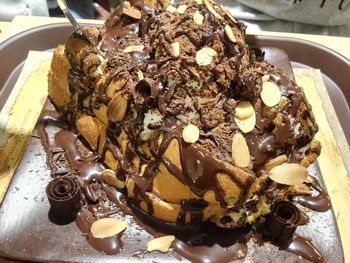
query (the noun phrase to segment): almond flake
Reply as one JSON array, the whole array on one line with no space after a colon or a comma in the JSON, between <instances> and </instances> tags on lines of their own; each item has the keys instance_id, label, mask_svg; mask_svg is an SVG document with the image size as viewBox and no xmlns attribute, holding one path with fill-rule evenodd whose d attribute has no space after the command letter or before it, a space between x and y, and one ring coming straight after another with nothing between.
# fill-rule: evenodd
<instances>
[{"instance_id":1,"label":"almond flake","mask_svg":"<svg viewBox=\"0 0 350 263\"><path fill-rule=\"evenodd\" d=\"M225 32L227 37L228 37L231 42L236 43L236 39L233 33L232 28L228 25L226 25L224 29Z\"/></svg>"},{"instance_id":2,"label":"almond flake","mask_svg":"<svg viewBox=\"0 0 350 263\"><path fill-rule=\"evenodd\" d=\"M203 1L202 3L202 0L195 0L195 1L198 5L202 5Z\"/></svg>"},{"instance_id":3,"label":"almond flake","mask_svg":"<svg viewBox=\"0 0 350 263\"><path fill-rule=\"evenodd\" d=\"M117 178L117 177L114 171L110 169L105 169L102 173L102 177L105 182L110 185L119 188L123 188L125 187L125 183Z\"/></svg>"},{"instance_id":4,"label":"almond flake","mask_svg":"<svg viewBox=\"0 0 350 263\"><path fill-rule=\"evenodd\" d=\"M148 252L155 251L159 251L163 253L169 252L168 251L172 243L175 239L175 236L173 235L169 235L167 236L163 236L152 240L147 243L147 250Z\"/></svg>"},{"instance_id":5,"label":"almond flake","mask_svg":"<svg viewBox=\"0 0 350 263\"><path fill-rule=\"evenodd\" d=\"M129 8L123 10L123 13L126 15L135 19L139 19L137 20L141 19L142 14L141 13L139 10L133 7L129 7Z\"/></svg>"},{"instance_id":6,"label":"almond flake","mask_svg":"<svg viewBox=\"0 0 350 263\"><path fill-rule=\"evenodd\" d=\"M178 57L180 54L180 44L179 42L175 42L170 45L170 50L171 52L174 57Z\"/></svg>"},{"instance_id":7,"label":"almond flake","mask_svg":"<svg viewBox=\"0 0 350 263\"><path fill-rule=\"evenodd\" d=\"M262 77L262 81L265 82L266 82L270 79L270 75L263 75Z\"/></svg>"},{"instance_id":8,"label":"almond flake","mask_svg":"<svg viewBox=\"0 0 350 263\"><path fill-rule=\"evenodd\" d=\"M213 57L217 55L217 52L213 49L209 47L205 47L196 52L196 61L199 66L203 66L210 65Z\"/></svg>"},{"instance_id":9,"label":"almond flake","mask_svg":"<svg viewBox=\"0 0 350 263\"><path fill-rule=\"evenodd\" d=\"M310 184L314 182L313 176L312 178L309 174L305 181L305 183L309 183Z\"/></svg>"},{"instance_id":10,"label":"almond flake","mask_svg":"<svg viewBox=\"0 0 350 263\"><path fill-rule=\"evenodd\" d=\"M265 169L270 170L274 167L286 162L288 159L288 157L284 154L279 156L278 156L273 159L272 159L267 163L265 165Z\"/></svg>"},{"instance_id":11,"label":"almond flake","mask_svg":"<svg viewBox=\"0 0 350 263\"><path fill-rule=\"evenodd\" d=\"M93 111L97 118L101 121L106 125L108 125L107 110L107 106L105 104L101 104L99 109L97 109L93 108Z\"/></svg>"},{"instance_id":12,"label":"almond flake","mask_svg":"<svg viewBox=\"0 0 350 263\"><path fill-rule=\"evenodd\" d=\"M233 136L232 145L232 156L233 162L236 166L244 168L248 166L249 166L250 160L250 155L248 146L245 139L243 135L239 133L237 133Z\"/></svg>"},{"instance_id":13,"label":"almond flake","mask_svg":"<svg viewBox=\"0 0 350 263\"><path fill-rule=\"evenodd\" d=\"M255 111L250 117L242 119L235 117L234 118L235 121L240 130L244 133L246 133L250 132L254 129L256 122L256 116Z\"/></svg>"},{"instance_id":14,"label":"almond flake","mask_svg":"<svg viewBox=\"0 0 350 263\"><path fill-rule=\"evenodd\" d=\"M209 2L208 0L204 0L204 3L208 10L214 17L218 19L222 19L222 18L216 11Z\"/></svg>"},{"instance_id":15,"label":"almond flake","mask_svg":"<svg viewBox=\"0 0 350 263\"><path fill-rule=\"evenodd\" d=\"M283 96L281 96L281 99L278 105L277 106L277 110L280 111L284 110L287 105L288 105L290 101L287 97Z\"/></svg>"},{"instance_id":16,"label":"almond flake","mask_svg":"<svg viewBox=\"0 0 350 263\"><path fill-rule=\"evenodd\" d=\"M280 184L291 185L295 185L302 184L306 180L308 176L308 172L306 168L298 164L294 163L289 163L285 164L279 165L271 169L268 173L269 178L274 181Z\"/></svg>"},{"instance_id":17,"label":"almond flake","mask_svg":"<svg viewBox=\"0 0 350 263\"><path fill-rule=\"evenodd\" d=\"M199 138L199 131L198 127L192 124L189 124L183 129L182 136L185 142L190 143L195 143Z\"/></svg>"},{"instance_id":18,"label":"almond flake","mask_svg":"<svg viewBox=\"0 0 350 263\"><path fill-rule=\"evenodd\" d=\"M137 45L135 46L129 46L124 49L123 52L124 53L139 52L143 50L144 49L144 45Z\"/></svg>"},{"instance_id":19,"label":"almond flake","mask_svg":"<svg viewBox=\"0 0 350 263\"><path fill-rule=\"evenodd\" d=\"M142 71L139 69L137 72L137 74L139 81L143 80L144 79L144 75Z\"/></svg>"},{"instance_id":20,"label":"almond flake","mask_svg":"<svg viewBox=\"0 0 350 263\"><path fill-rule=\"evenodd\" d=\"M117 122L121 121L124 117L125 116L128 104L127 98L120 92L117 92L110 101L107 107L107 118L112 122Z\"/></svg>"},{"instance_id":21,"label":"almond flake","mask_svg":"<svg viewBox=\"0 0 350 263\"><path fill-rule=\"evenodd\" d=\"M184 14L185 13L187 9L187 5L182 5L178 7L176 11L178 12L176 13Z\"/></svg>"},{"instance_id":22,"label":"almond flake","mask_svg":"<svg viewBox=\"0 0 350 263\"><path fill-rule=\"evenodd\" d=\"M240 119L244 119L249 117L253 115L255 111L252 105L249 101L240 101L237 105L235 109L235 117L239 118Z\"/></svg>"},{"instance_id":23,"label":"almond flake","mask_svg":"<svg viewBox=\"0 0 350 263\"><path fill-rule=\"evenodd\" d=\"M90 230L91 233L94 238L105 238L114 236L120 233L126 229L127 225L125 222L116 218L103 218L94 222L91 227Z\"/></svg>"},{"instance_id":24,"label":"almond flake","mask_svg":"<svg viewBox=\"0 0 350 263\"><path fill-rule=\"evenodd\" d=\"M237 21L230 13L224 6L220 4L221 5L219 5L221 9L226 16L230 18L229 19L234 23L237 23Z\"/></svg>"},{"instance_id":25,"label":"almond flake","mask_svg":"<svg viewBox=\"0 0 350 263\"><path fill-rule=\"evenodd\" d=\"M201 25L203 24L204 17L197 9L193 16L193 19L196 24Z\"/></svg>"},{"instance_id":26,"label":"almond flake","mask_svg":"<svg viewBox=\"0 0 350 263\"><path fill-rule=\"evenodd\" d=\"M281 93L279 87L274 83L270 81L266 81L268 82L263 82L263 87L260 96L265 105L269 107L272 107L276 105L280 102L281 98Z\"/></svg>"},{"instance_id":27,"label":"almond flake","mask_svg":"<svg viewBox=\"0 0 350 263\"><path fill-rule=\"evenodd\" d=\"M90 104L91 96L86 97L83 101L83 105L85 108L89 108L90 106Z\"/></svg>"},{"instance_id":28,"label":"almond flake","mask_svg":"<svg viewBox=\"0 0 350 263\"><path fill-rule=\"evenodd\" d=\"M166 12L167 11L171 13L175 13L177 10L177 8L173 7L175 6L170 5L166 8Z\"/></svg>"}]
</instances>

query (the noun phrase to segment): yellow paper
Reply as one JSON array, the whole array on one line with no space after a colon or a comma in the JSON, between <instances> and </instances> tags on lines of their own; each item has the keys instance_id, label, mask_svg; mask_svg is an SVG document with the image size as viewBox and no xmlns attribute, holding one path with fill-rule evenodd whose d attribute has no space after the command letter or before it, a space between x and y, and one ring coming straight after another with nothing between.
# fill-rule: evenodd
<instances>
[{"instance_id":1,"label":"yellow paper","mask_svg":"<svg viewBox=\"0 0 350 263\"><path fill-rule=\"evenodd\" d=\"M47 77L50 66L52 56L52 52L46 52L30 51L27 58L25 65L12 92L0 114L0 134L1 138L0 153L0 203L3 201L5 194L23 154L26 145L36 123L47 97Z\"/></svg>"}]
</instances>

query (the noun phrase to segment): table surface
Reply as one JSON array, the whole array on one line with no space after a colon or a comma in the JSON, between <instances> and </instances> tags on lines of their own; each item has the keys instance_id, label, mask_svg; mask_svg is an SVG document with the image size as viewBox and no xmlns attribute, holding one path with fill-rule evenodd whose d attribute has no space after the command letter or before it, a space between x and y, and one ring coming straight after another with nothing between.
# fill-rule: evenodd
<instances>
[{"instance_id":1,"label":"table surface","mask_svg":"<svg viewBox=\"0 0 350 263\"><path fill-rule=\"evenodd\" d=\"M346 172L345 175L341 180L328 180L326 184L332 200L334 210L336 214L338 226L341 232L348 227L348 220L350 216L350 210L349 206L350 200L350 182ZM312 41L332 49L350 60L350 38L300 34L292 33L271 32L263 31L256 32L250 31L248 27L247 34L249 34L283 36L297 38ZM37 26L54 23L60 23L68 21L63 18L33 17L16 16L12 22L0 22L0 43L6 39L18 33ZM335 116L333 107L329 101L327 102L322 101L323 109L326 114L327 119L332 130L330 136L334 136L336 138L336 142L346 167L350 169L350 154L349 147L342 131L340 128L338 120L334 121L330 116ZM341 235L343 244L346 262L350 262L350 236ZM80 22L88 23L101 24L104 22L100 20L80 20Z\"/></svg>"}]
</instances>

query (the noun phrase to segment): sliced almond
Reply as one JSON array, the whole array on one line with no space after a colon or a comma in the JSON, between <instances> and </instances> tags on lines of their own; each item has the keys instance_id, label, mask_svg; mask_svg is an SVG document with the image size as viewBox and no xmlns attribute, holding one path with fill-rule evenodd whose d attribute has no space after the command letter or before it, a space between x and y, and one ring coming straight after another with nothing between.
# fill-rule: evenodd
<instances>
[{"instance_id":1,"label":"sliced almond","mask_svg":"<svg viewBox=\"0 0 350 263\"><path fill-rule=\"evenodd\" d=\"M90 106L90 102L91 96L86 97L83 101L83 105L85 108L89 108Z\"/></svg>"},{"instance_id":2,"label":"sliced almond","mask_svg":"<svg viewBox=\"0 0 350 263\"><path fill-rule=\"evenodd\" d=\"M116 218L103 218L94 222L91 227L90 230L91 233L94 238L105 238L114 236L120 233L126 229L127 225L125 222Z\"/></svg>"},{"instance_id":3,"label":"sliced almond","mask_svg":"<svg viewBox=\"0 0 350 263\"><path fill-rule=\"evenodd\" d=\"M254 128L256 123L256 118L255 111L250 117L242 119L235 117L234 119L237 125L242 132L245 133L251 132Z\"/></svg>"},{"instance_id":4,"label":"sliced almond","mask_svg":"<svg viewBox=\"0 0 350 263\"><path fill-rule=\"evenodd\" d=\"M248 166L249 166L250 160L250 155L248 146L245 139L243 135L239 133L237 133L233 136L232 145L232 156L233 162L236 166L244 168Z\"/></svg>"},{"instance_id":5,"label":"sliced almond","mask_svg":"<svg viewBox=\"0 0 350 263\"><path fill-rule=\"evenodd\" d=\"M143 50L144 49L144 45L136 45L134 46L129 46L124 49L123 52L124 53L139 52Z\"/></svg>"},{"instance_id":6,"label":"sliced almond","mask_svg":"<svg viewBox=\"0 0 350 263\"><path fill-rule=\"evenodd\" d=\"M262 100L266 106L272 107L276 105L280 102L281 98L281 93L279 87L274 83L270 81L265 81L267 82L263 82L263 87L260 96Z\"/></svg>"},{"instance_id":7,"label":"sliced almond","mask_svg":"<svg viewBox=\"0 0 350 263\"><path fill-rule=\"evenodd\" d=\"M284 154L279 156L278 156L271 160L267 163L265 165L265 169L270 170L274 167L275 167L281 164L286 162L288 159L288 157Z\"/></svg>"},{"instance_id":8,"label":"sliced almond","mask_svg":"<svg viewBox=\"0 0 350 263\"><path fill-rule=\"evenodd\" d=\"M177 10L177 8L173 7L175 6L170 5L166 8L166 12L167 11L171 13L175 13Z\"/></svg>"},{"instance_id":9,"label":"sliced almond","mask_svg":"<svg viewBox=\"0 0 350 263\"><path fill-rule=\"evenodd\" d=\"M229 18L233 23L237 23L237 21L230 13L224 6L220 4L221 5L219 5L224 14L229 17Z\"/></svg>"},{"instance_id":10,"label":"sliced almond","mask_svg":"<svg viewBox=\"0 0 350 263\"><path fill-rule=\"evenodd\" d=\"M137 74L139 81L143 80L144 79L144 75L142 71L139 69L137 72Z\"/></svg>"},{"instance_id":11,"label":"sliced almond","mask_svg":"<svg viewBox=\"0 0 350 263\"><path fill-rule=\"evenodd\" d=\"M199 138L199 131L198 127L192 124L188 124L183 130L182 135L185 142L190 143L195 143Z\"/></svg>"},{"instance_id":12,"label":"sliced almond","mask_svg":"<svg viewBox=\"0 0 350 263\"><path fill-rule=\"evenodd\" d=\"M107 109L107 118L112 122L117 122L121 121L124 117L125 116L128 104L127 98L120 92L116 93L118 94L115 94L109 103Z\"/></svg>"},{"instance_id":13,"label":"sliced almond","mask_svg":"<svg viewBox=\"0 0 350 263\"><path fill-rule=\"evenodd\" d=\"M308 176L308 172L306 168L298 164L294 163L289 163L285 164L279 165L271 169L268 173L269 178L274 181L281 184L290 185L295 185L302 184L306 180Z\"/></svg>"},{"instance_id":14,"label":"sliced almond","mask_svg":"<svg viewBox=\"0 0 350 263\"><path fill-rule=\"evenodd\" d=\"M184 14L185 13L187 9L187 5L181 5L177 8L176 12L177 10L177 13Z\"/></svg>"},{"instance_id":15,"label":"sliced almond","mask_svg":"<svg viewBox=\"0 0 350 263\"><path fill-rule=\"evenodd\" d=\"M305 183L309 183L310 184L314 182L313 176L312 178L309 174L305 181Z\"/></svg>"},{"instance_id":16,"label":"sliced almond","mask_svg":"<svg viewBox=\"0 0 350 263\"><path fill-rule=\"evenodd\" d=\"M170 50L171 52L174 57L178 57L180 54L180 44L179 42L175 42L170 45Z\"/></svg>"},{"instance_id":17,"label":"sliced almond","mask_svg":"<svg viewBox=\"0 0 350 263\"><path fill-rule=\"evenodd\" d=\"M204 17L197 9L193 16L193 19L196 24L201 25L203 24Z\"/></svg>"},{"instance_id":18,"label":"sliced almond","mask_svg":"<svg viewBox=\"0 0 350 263\"><path fill-rule=\"evenodd\" d=\"M121 90L126 83L127 81L127 79L123 78L119 78L111 81L109 85L107 86L106 90L106 94L109 98L113 98L114 95L120 90Z\"/></svg>"},{"instance_id":19,"label":"sliced almond","mask_svg":"<svg viewBox=\"0 0 350 263\"><path fill-rule=\"evenodd\" d=\"M122 154L126 154L126 152L128 147L129 139L128 141L128 136L124 129L122 129L122 130L118 136L117 139L118 144Z\"/></svg>"},{"instance_id":20,"label":"sliced almond","mask_svg":"<svg viewBox=\"0 0 350 263\"><path fill-rule=\"evenodd\" d=\"M277 106L278 111L281 111L285 109L290 102L290 101L287 97L283 96L281 96L281 99L278 105Z\"/></svg>"},{"instance_id":21,"label":"sliced almond","mask_svg":"<svg viewBox=\"0 0 350 263\"><path fill-rule=\"evenodd\" d=\"M105 104L101 104L99 108L97 109L93 108L93 111L97 118L101 121L106 125L108 125L107 110L107 106Z\"/></svg>"},{"instance_id":22,"label":"sliced almond","mask_svg":"<svg viewBox=\"0 0 350 263\"><path fill-rule=\"evenodd\" d=\"M240 101L237 105L235 109L235 117L240 118L238 119L243 119L247 118L251 116L255 113L254 109L252 105L249 101Z\"/></svg>"},{"instance_id":23,"label":"sliced almond","mask_svg":"<svg viewBox=\"0 0 350 263\"><path fill-rule=\"evenodd\" d=\"M208 10L214 17L218 19L222 19L222 17L220 16L209 2L208 0L204 0L204 3Z\"/></svg>"},{"instance_id":24,"label":"sliced almond","mask_svg":"<svg viewBox=\"0 0 350 263\"><path fill-rule=\"evenodd\" d=\"M226 25L224 29L225 32L227 36L231 42L236 43L236 39L233 33L232 28L228 25Z\"/></svg>"},{"instance_id":25,"label":"sliced almond","mask_svg":"<svg viewBox=\"0 0 350 263\"><path fill-rule=\"evenodd\" d=\"M209 47L205 47L196 52L196 61L199 66L203 66L210 65L213 57L217 55L217 52L213 49Z\"/></svg>"},{"instance_id":26,"label":"sliced almond","mask_svg":"<svg viewBox=\"0 0 350 263\"><path fill-rule=\"evenodd\" d=\"M265 82L266 82L270 79L270 75L263 75L262 77L262 81Z\"/></svg>"},{"instance_id":27,"label":"sliced almond","mask_svg":"<svg viewBox=\"0 0 350 263\"><path fill-rule=\"evenodd\" d=\"M203 1L202 3L202 0L195 0L195 1L198 5L202 5Z\"/></svg>"},{"instance_id":28,"label":"sliced almond","mask_svg":"<svg viewBox=\"0 0 350 263\"><path fill-rule=\"evenodd\" d=\"M133 7L129 7L129 8L123 10L123 13L126 15L135 19L141 19L142 14L141 13L139 10Z\"/></svg>"},{"instance_id":29,"label":"sliced almond","mask_svg":"<svg viewBox=\"0 0 350 263\"><path fill-rule=\"evenodd\" d=\"M172 243L175 239L175 236L173 235L169 235L167 236L163 236L152 240L147 243L147 250L148 252L155 251L159 251L163 253L166 253L169 249Z\"/></svg>"},{"instance_id":30,"label":"sliced almond","mask_svg":"<svg viewBox=\"0 0 350 263\"><path fill-rule=\"evenodd\" d=\"M125 183L117 178L116 174L113 170L109 169L105 169L102 173L102 177L105 182L111 186L113 186L121 189L125 187Z\"/></svg>"}]
</instances>

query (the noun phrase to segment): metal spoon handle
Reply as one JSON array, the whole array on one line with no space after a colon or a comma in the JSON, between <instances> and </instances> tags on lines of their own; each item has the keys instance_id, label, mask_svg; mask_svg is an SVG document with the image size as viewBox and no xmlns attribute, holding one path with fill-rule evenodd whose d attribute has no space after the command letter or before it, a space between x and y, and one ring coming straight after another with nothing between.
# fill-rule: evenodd
<instances>
[{"instance_id":1,"label":"metal spoon handle","mask_svg":"<svg viewBox=\"0 0 350 263\"><path fill-rule=\"evenodd\" d=\"M93 46L95 46L95 44L91 39L88 34L86 34L82 28L78 23L75 18L74 18L67 5L65 1L66 0L57 0L59 6L62 11L66 17L68 19L75 29L76 30L81 32L90 43Z\"/></svg>"},{"instance_id":2,"label":"metal spoon handle","mask_svg":"<svg viewBox=\"0 0 350 263\"><path fill-rule=\"evenodd\" d=\"M65 1L63 0L57 0L57 2L60 8L66 17L70 22L76 30L80 30L83 33L82 29L73 16L70 11Z\"/></svg>"}]
</instances>

